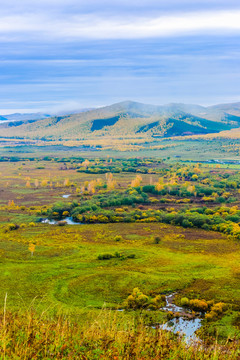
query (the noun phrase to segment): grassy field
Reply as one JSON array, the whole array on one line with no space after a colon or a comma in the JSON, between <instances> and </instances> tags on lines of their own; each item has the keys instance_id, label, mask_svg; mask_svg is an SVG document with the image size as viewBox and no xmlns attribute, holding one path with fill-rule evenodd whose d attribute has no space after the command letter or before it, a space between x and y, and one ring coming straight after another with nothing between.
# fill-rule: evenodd
<instances>
[{"instance_id":1,"label":"grassy field","mask_svg":"<svg viewBox=\"0 0 240 360\"><path fill-rule=\"evenodd\" d=\"M20 157L28 156L36 158L47 156L56 157L56 156L69 158L74 157L95 158L99 157L104 158L110 157L123 159L136 157L141 158L157 158L166 159L170 157L172 161L180 159L184 160L207 161L212 159L233 160L239 160L240 150L240 143L238 139L217 138L215 139L201 137L197 138L185 137L186 138L176 137L167 139L162 138L138 143L136 139L129 140L127 143L123 140L116 145L114 141L111 146L103 146L107 142L103 138L101 147L97 149L93 147L92 149L81 147L81 142L74 143L70 141L60 142L54 142L40 141L36 144L29 143L25 145L23 140L16 146L16 140L8 140L7 146L0 138L0 156L13 156ZM93 142L92 145L97 142Z\"/></svg>"},{"instance_id":2,"label":"grassy field","mask_svg":"<svg viewBox=\"0 0 240 360\"><path fill-rule=\"evenodd\" d=\"M64 308L93 307L101 308L104 303L108 306L115 307L121 304L134 287L139 287L145 292L166 293L178 291L184 294L193 292L197 295L240 305L239 274L240 244L230 240L224 235L198 230L183 229L161 224L114 224L75 225L62 228L51 225L40 224L32 228L19 229L16 233L1 234L1 260L4 271L0 274L2 302L7 291L8 301L10 307L18 307L23 300L28 306L35 297L43 298L50 303L59 305ZM126 255L135 254L135 259L120 259L98 260L98 255L104 253L114 254L116 251ZM36 245L33 256L28 248L33 241ZM154 244L154 236L158 236L162 239L159 244ZM117 234L123 236L121 241L113 240Z\"/></svg>"},{"instance_id":3,"label":"grassy field","mask_svg":"<svg viewBox=\"0 0 240 360\"><path fill-rule=\"evenodd\" d=\"M70 359L91 360L106 359L123 360L144 360L155 359L162 360L169 359L191 360L189 359L201 360L205 359L216 360L238 360L240 355L238 345L234 342L228 342L224 345L212 344L204 347L200 344L196 345L188 345L179 337L170 333L166 333L160 329L154 329L146 326L141 317L137 317L129 319L123 318L121 313L113 313L104 309L98 314L92 314L91 318L86 321L84 325L78 321L82 319L77 316L74 322L61 316L55 318L55 320L47 318L42 313L41 318L31 311L25 311L24 315L14 315L10 313L4 315L3 321L0 325L1 337L1 342L0 355L2 359Z\"/></svg>"},{"instance_id":4,"label":"grassy field","mask_svg":"<svg viewBox=\"0 0 240 360\"><path fill-rule=\"evenodd\" d=\"M12 311L25 311L32 308L39 313L47 311L48 315L65 314L87 318L92 315L93 310L97 314L104 306L113 309L121 308L123 303L133 288L138 287L146 294L178 293L179 298L186 296L190 297L224 302L231 305L231 310L220 320L210 327L207 322L204 329L205 335L214 335L217 329L219 339L238 336L238 309L240 305L240 280L239 276L240 244L229 240L226 236L200 230L191 230L153 223L150 227L145 224L110 224L80 225L58 228L52 225L42 225L18 231L18 234L1 234L0 250L2 267L0 278L1 284L1 303L4 304L4 299L7 293L7 308ZM118 252L125 255L135 254L135 259L120 259L98 260L98 255L106 253L114 254ZM150 315L155 322L162 322L166 317L166 313L154 312ZM32 255L28 244L33 242L36 246ZM154 236L159 236L162 241L158 244L154 244ZM122 240L117 242L114 239L116 235L122 235ZM133 314L126 314L124 321Z\"/></svg>"},{"instance_id":5,"label":"grassy field","mask_svg":"<svg viewBox=\"0 0 240 360\"><path fill-rule=\"evenodd\" d=\"M68 162L54 160L48 161L41 158L33 161L2 162L0 184L0 260L1 264L0 281L0 301L2 305L1 342L6 358L36 359L55 358L105 359L109 358L124 359L177 358L188 359L237 359L236 347L240 336L240 240L229 232L208 231L192 226L183 227L159 222L90 223L62 226L38 223L39 217L46 217L55 201L67 206L73 202L79 202L78 207L94 199L94 195L102 193L106 197L115 192L119 196L133 190L131 185L136 179L136 172L128 170L113 174L115 190L108 190L106 185L96 189L96 193L87 190L89 183L95 183L99 178L101 183L106 182L106 174L87 173L72 160ZM160 176L168 187L174 186L171 182L179 171L186 171L187 186L191 188L188 193L189 204L181 204L182 195L166 193L167 203L160 203L163 196L159 194L149 195L150 201L144 204L123 206L126 214L132 214L135 210L144 212L161 211L174 215L181 211L187 212L197 206L222 216L222 221L229 217L238 222L239 181L237 165L205 165L168 163L149 159L145 159L140 167L148 169L146 173L141 173L141 187L157 184ZM173 335L148 328L151 323L161 323L167 320L168 314L163 311L149 311L145 309L119 311L124 305L125 301L136 286L147 296L176 293L175 302L179 305L182 298L205 300L227 304L227 311L211 321L203 320L199 336L210 344L216 340L229 345L221 352L221 347L200 349L190 349L188 357L181 342L177 343ZM201 186L200 193L210 186L219 192L206 207L202 194L194 194L196 186ZM24 346L30 341L29 326L34 328L33 348L37 349L35 355L28 350L21 350L21 341L16 336L22 337ZM58 339L49 336L54 356L50 354L45 334L56 326L62 331L62 336L56 329ZM112 161L108 158L100 161L103 167L118 166L125 160ZM76 333L81 344L87 342L80 350L69 339L76 327ZM106 209L111 212L124 211L117 205ZM224 204L216 202L222 191L223 195ZM101 260L99 255L112 255L111 259ZM87 169L94 169L95 164L98 160L90 162ZM68 342L68 350L61 351L64 341ZM109 335L113 326L117 329L113 338ZM153 347L153 338L157 345L152 354L149 349ZM125 167L133 166L134 162L125 162ZM77 189L85 187L84 193L80 195ZM145 336L149 341L144 346L142 340ZM190 178L195 171L199 179ZM63 198L63 194L71 194L70 199ZM169 352L162 353L164 343ZM37 327L42 328L43 336L38 333ZM180 188L185 182L178 180ZM18 226L11 230L11 224ZM104 338L110 341L107 346ZM221 182L225 188L218 187ZM122 340L125 350L120 345ZM13 347L18 349L15 354ZM206 183L206 177L211 181Z\"/></svg>"}]
</instances>

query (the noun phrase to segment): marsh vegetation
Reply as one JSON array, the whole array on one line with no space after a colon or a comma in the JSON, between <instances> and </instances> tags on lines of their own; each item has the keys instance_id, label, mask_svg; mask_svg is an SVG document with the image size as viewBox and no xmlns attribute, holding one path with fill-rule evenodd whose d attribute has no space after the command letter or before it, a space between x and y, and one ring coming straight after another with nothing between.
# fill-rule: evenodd
<instances>
[{"instance_id":1,"label":"marsh vegetation","mask_svg":"<svg viewBox=\"0 0 240 360\"><path fill-rule=\"evenodd\" d=\"M6 358L59 358L106 359L110 357L119 359L186 358L186 343L161 324L171 321L178 325L183 317L195 322L199 319L201 326L195 335L202 343L189 345L189 358L237 359L240 330L240 226L240 211L238 207L240 194L240 177L237 165L211 164L151 159L79 158L67 159L41 158L1 162L0 234L1 288L0 299L2 306L1 337L2 351L1 356ZM174 293L171 309L166 307L169 296Z\"/></svg>"}]
</instances>

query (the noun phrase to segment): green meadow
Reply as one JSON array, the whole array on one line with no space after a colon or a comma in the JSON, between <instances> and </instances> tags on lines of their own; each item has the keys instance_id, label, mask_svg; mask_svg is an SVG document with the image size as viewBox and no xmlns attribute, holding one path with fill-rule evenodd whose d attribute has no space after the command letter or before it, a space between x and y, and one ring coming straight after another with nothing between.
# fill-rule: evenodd
<instances>
[{"instance_id":1,"label":"green meadow","mask_svg":"<svg viewBox=\"0 0 240 360\"><path fill-rule=\"evenodd\" d=\"M118 224L70 225L63 228L53 225L41 224L31 228L20 229L15 232L1 234L0 248L2 271L0 276L1 286L1 304L7 294L7 307L16 310L22 307L28 308L33 302L40 312L47 308L50 312L59 311L70 313L77 313L83 309L100 309L104 306L113 309L120 307L134 287L138 287L145 293L165 294L177 292L179 297L187 296L209 300L223 301L236 307L240 305L240 280L239 276L240 244L223 235L201 230L189 230L161 224ZM102 254L114 254L117 252L126 256L122 258L114 258L107 260L99 260L98 256ZM30 242L35 244L34 253L29 248ZM155 245L154 240L156 236L160 237L160 243ZM114 240L118 234L122 237L120 241ZM132 253L136 258L126 258Z\"/></svg>"},{"instance_id":2,"label":"green meadow","mask_svg":"<svg viewBox=\"0 0 240 360\"><path fill-rule=\"evenodd\" d=\"M239 219L240 213L238 209L240 181L237 165L230 166L211 164L181 163L152 159L49 159L2 161L0 187L1 192L0 207L0 284L1 322L0 327L1 359L110 359L238 359L238 349L240 334L240 260ZM185 300L191 305L197 302L209 307L201 314L201 308L191 307L191 316L202 318L202 325L197 335L205 345L194 344L186 352L186 344L181 338L169 332L162 330L157 326L176 316L159 307L149 309L147 304L128 306L128 300L136 288L150 299L175 293L174 303L181 306ZM81 222L68 226L64 220L70 216ZM56 224L41 223L42 218L52 219Z\"/></svg>"}]
</instances>

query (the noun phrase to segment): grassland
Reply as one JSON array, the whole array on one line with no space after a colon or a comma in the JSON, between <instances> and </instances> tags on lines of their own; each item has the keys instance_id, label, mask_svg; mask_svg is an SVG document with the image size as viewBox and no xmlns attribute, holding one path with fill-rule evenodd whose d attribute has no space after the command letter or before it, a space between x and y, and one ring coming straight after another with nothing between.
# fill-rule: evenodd
<instances>
[{"instance_id":1,"label":"grassland","mask_svg":"<svg viewBox=\"0 0 240 360\"><path fill-rule=\"evenodd\" d=\"M101 137L98 139L99 147L96 147L96 141L90 141L86 140L78 141L36 141L13 139L0 139L0 157L15 158L16 160L21 159L35 158L39 159L48 156L52 158L88 158L92 159L101 158L119 158L123 159L134 158L145 158L166 159L170 158L171 161L181 160L186 161L208 161L212 160L233 161L239 161L240 145L239 139L218 138L213 140L209 137L193 137L189 136L184 138L180 137L171 138L145 139L108 139Z\"/></svg>"},{"instance_id":2,"label":"grassland","mask_svg":"<svg viewBox=\"0 0 240 360\"><path fill-rule=\"evenodd\" d=\"M217 214L225 222L238 225L239 186L238 165L224 165L168 162L155 159L92 159L90 155L88 163L84 158L47 159L39 158L31 161L25 158L19 161L1 161L0 195L0 260L1 264L0 281L0 302L2 306L1 334L2 358L41 359L47 358L106 359L110 358L123 359L177 358L182 359L238 359L237 349L240 333L240 243L236 232L206 230L201 226L177 226L172 220L169 224L156 220L150 222L146 220L152 210L170 214L187 213L196 207L208 209L204 214ZM149 328L149 324L165 322L168 315L163 311L149 311L145 309L118 311L136 286L149 296L177 292L175 302L180 304L182 297L225 303L228 310L211 320L204 319L199 335L208 344L217 340L223 344L217 347L191 348L187 354L185 345L170 334ZM108 213L108 223L88 223L62 226L39 223L39 218L51 216L54 203L61 203L62 209L76 202L80 207L87 203L93 203L96 196L129 196L129 192L137 192L137 174L141 176L140 188L157 184L168 187L165 196L160 193L148 194L148 201L142 204L114 205L83 212L84 217ZM127 217L136 213L147 214L144 221L117 222L111 221L111 217L122 211L119 207L123 207ZM201 192L211 188L210 199L204 202ZM98 255L112 254L112 259L100 260ZM107 174L121 166L121 171L113 173L110 183ZM188 189L186 197L182 192L186 182ZM67 200L61 197L65 194L71 194ZM176 186L180 188L180 193L175 191ZM180 202L185 198L189 203ZM18 225L11 229L11 224ZM167 202L161 202L165 198Z\"/></svg>"},{"instance_id":3,"label":"grassland","mask_svg":"<svg viewBox=\"0 0 240 360\"><path fill-rule=\"evenodd\" d=\"M8 291L8 303L12 306L19 306L22 300L28 304L37 296L43 297L50 302L59 304L64 307L94 307L101 308L105 302L107 306L116 306L121 304L134 287L139 287L145 292L168 293L178 290L187 293L192 291L209 299L212 297L240 305L239 284L238 274L239 268L240 245L220 234L198 230L183 229L159 224L151 224L151 228L145 224L102 224L69 226L64 228L43 224L30 228L25 228L18 231L17 235L13 232L1 235L1 259L5 270L0 276L2 295L1 301L3 304L4 294ZM101 261L97 258L100 253L116 253L135 254L136 259L112 259L108 261ZM29 242L34 242L36 246L33 257L29 249ZM154 236L160 236L161 244L154 244ZM121 235L123 239L117 243L114 239L116 235ZM229 288L225 294L224 287Z\"/></svg>"}]
</instances>

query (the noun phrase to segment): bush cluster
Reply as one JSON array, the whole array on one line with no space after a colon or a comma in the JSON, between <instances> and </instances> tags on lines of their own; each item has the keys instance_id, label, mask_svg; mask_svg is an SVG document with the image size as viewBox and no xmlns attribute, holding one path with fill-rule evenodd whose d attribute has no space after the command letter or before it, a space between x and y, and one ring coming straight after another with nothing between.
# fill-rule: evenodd
<instances>
[{"instance_id":1,"label":"bush cluster","mask_svg":"<svg viewBox=\"0 0 240 360\"><path fill-rule=\"evenodd\" d=\"M97 259L100 260L109 260L115 258L122 259L120 260L128 259L132 259L136 258L136 255L135 254L131 254L127 255L117 252L114 253L116 254L108 254L110 253L102 254L98 255Z\"/></svg>"},{"instance_id":2,"label":"bush cluster","mask_svg":"<svg viewBox=\"0 0 240 360\"><path fill-rule=\"evenodd\" d=\"M132 292L123 303L124 307L128 309L135 309L133 310L140 309L152 309L154 310L159 309L165 305L165 296L163 295L157 295L154 297L149 296L145 295L142 291L139 290L139 288L134 288Z\"/></svg>"},{"instance_id":3,"label":"bush cluster","mask_svg":"<svg viewBox=\"0 0 240 360\"><path fill-rule=\"evenodd\" d=\"M189 300L187 297L183 297L182 299L181 297L181 306L188 307L194 311L198 311L202 313L205 313L205 319L209 321L218 319L229 307L226 303L221 302L215 303L213 300L207 301L203 299L193 299Z\"/></svg>"}]
</instances>

